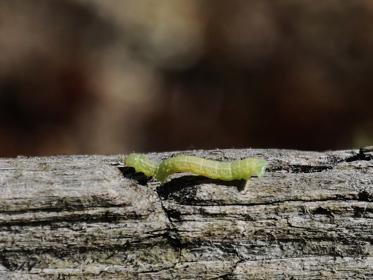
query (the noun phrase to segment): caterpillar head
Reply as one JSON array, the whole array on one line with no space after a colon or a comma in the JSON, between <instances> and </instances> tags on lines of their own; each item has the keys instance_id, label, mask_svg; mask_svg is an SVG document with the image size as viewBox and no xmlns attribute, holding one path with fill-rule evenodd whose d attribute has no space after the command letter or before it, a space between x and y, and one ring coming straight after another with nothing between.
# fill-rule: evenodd
<instances>
[{"instance_id":1,"label":"caterpillar head","mask_svg":"<svg viewBox=\"0 0 373 280\"><path fill-rule=\"evenodd\" d=\"M148 159L146 155L137 153L132 153L127 156L125 160L125 164L126 166L134 168L137 172L141 172L145 174L145 175L149 177L154 176L155 170L157 166L157 163Z\"/></svg>"},{"instance_id":2,"label":"caterpillar head","mask_svg":"<svg viewBox=\"0 0 373 280\"><path fill-rule=\"evenodd\" d=\"M126 166L132 167L136 169L136 167L135 167L137 164L145 159L145 155L144 154L132 153L125 158L125 162Z\"/></svg>"}]
</instances>

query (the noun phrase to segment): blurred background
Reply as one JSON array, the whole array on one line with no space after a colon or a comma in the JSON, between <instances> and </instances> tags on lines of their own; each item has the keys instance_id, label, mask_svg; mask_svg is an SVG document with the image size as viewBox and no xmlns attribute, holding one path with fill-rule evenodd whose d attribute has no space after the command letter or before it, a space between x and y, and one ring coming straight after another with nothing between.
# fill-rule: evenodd
<instances>
[{"instance_id":1,"label":"blurred background","mask_svg":"<svg viewBox=\"0 0 373 280\"><path fill-rule=\"evenodd\" d=\"M373 144L373 2L368 0L322 1L296 0L267 1L259 0L70 0L0 0L0 156L96 153L125 153L135 151L159 151L189 149L263 147L321 150L357 147Z\"/></svg>"}]
</instances>

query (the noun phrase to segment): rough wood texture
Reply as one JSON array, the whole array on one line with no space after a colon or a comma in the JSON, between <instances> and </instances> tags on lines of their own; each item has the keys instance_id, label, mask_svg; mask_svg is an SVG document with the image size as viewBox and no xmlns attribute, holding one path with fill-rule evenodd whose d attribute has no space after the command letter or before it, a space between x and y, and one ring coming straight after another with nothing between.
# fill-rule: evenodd
<instances>
[{"instance_id":1,"label":"rough wood texture","mask_svg":"<svg viewBox=\"0 0 373 280\"><path fill-rule=\"evenodd\" d=\"M323 153L282 150L233 150L191 151L187 153L214 159L230 160L248 156L261 156L269 161L270 166L264 177L251 179L248 188L243 189L244 181L224 182L186 174L177 174L163 185L133 173L132 169L123 167L120 156L76 156L0 159L0 279L7 279L178 279L182 278L199 279L373 279L373 151L368 148L363 150L337 151ZM150 154L153 159L163 158L176 153Z\"/></svg>"}]
</instances>

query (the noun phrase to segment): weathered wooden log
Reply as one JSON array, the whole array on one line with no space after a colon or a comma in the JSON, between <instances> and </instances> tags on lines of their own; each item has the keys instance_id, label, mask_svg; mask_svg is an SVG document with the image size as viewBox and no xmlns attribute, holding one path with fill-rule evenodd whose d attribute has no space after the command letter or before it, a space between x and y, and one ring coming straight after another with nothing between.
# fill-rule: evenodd
<instances>
[{"instance_id":1,"label":"weathered wooden log","mask_svg":"<svg viewBox=\"0 0 373 280\"><path fill-rule=\"evenodd\" d=\"M190 151L186 153L218 160L230 160L250 156L264 157L270 164L264 177L251 179L247 187L241 181L225 182L187 174L175 174L163 185L123 166L122 156L78 156L40 157L0 159L0 279L178 279L182 278L199 279L373 279L373 149L322 152L307 152L284 150L232 150ZM165 158L176 153L149 154L152 159Z\"/></svg>"}]
</instances>

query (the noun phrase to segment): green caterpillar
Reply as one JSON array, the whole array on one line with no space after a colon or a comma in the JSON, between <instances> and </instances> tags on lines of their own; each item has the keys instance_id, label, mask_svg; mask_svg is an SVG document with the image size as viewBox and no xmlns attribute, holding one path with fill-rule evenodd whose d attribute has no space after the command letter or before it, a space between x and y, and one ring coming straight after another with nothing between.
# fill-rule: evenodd
<instances>
[{"instance_id":1,"label":"green caterpillar","mask_svg":"<svg viewBox=\"0 0 373 280\"><path fill-rule=\"evenodd\" d=\"M135 168L136 172L141 172L150 177L154 177L163 183L169 175L179 172L189 172L198 175L204 176L212 179L216 179L228 181L241 179L246 180L253 176L262 176L268 163L265 160L257 158L248 158L241 160L237 160L229 162L223 162L205 159L194 156L178 155L158 162L151 160L144 154L131 153L127 157L125 161L126 166Z\"/></svg>"}]
</instances>

